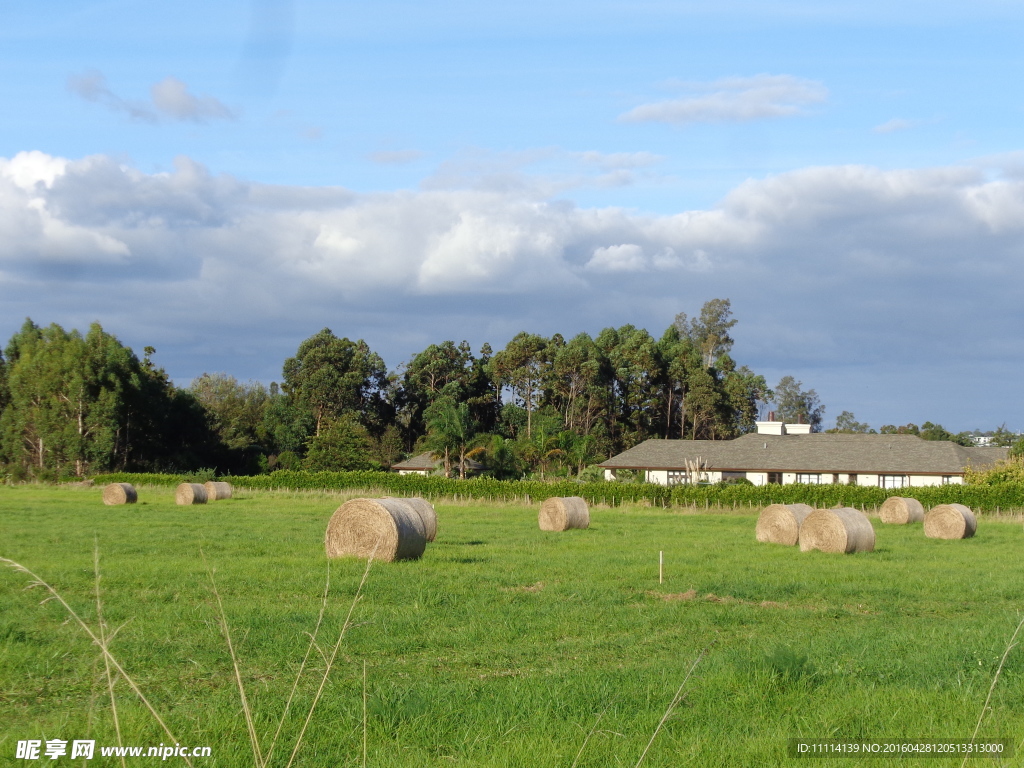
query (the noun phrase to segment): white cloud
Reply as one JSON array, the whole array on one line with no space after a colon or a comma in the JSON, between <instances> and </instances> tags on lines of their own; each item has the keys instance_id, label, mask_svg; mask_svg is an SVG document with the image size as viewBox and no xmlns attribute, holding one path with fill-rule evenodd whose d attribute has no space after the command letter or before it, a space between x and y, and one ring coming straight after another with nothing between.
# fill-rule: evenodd
<instances>
[{"instance_id":1,"label":"white cloud","mask_svg":"<svg viewBox=\"0 0 1024 768\"><path fill-rule=\"evenodd\" d=\"M162 117L166 119L203 123L213 119L236 119L236 114L213 96L197 96L189 92L188 86L182 81L170 76L154 84L150 89L151 101L125 99L117 95L107 87L105 76L98 71L92 70L82 74L69 77L67 83L69 90L87 101L101 104L112 111L124 113L133 119L154 123Z\"/></svg>"},{"instance_id":2,"label":"white cloud","mask_svg":"<svg viewBox=\"0 0 1024 768\"><path fill-rule=\"evenodd\" d=\"M678 125L697 123L741 122L800 114L806 106L826 101L828 89L820 82L787 75L762 74L752 77L723 78L709 83L682 83L688 94L682 97L640 105L621 115L618 120L626 122L663 122Z\"/></svg>"},{"instance_id":3,"label":"white cloud","mask_svg":"<svg viewBox=\"0 0 1024 768\"><path fill-rule=\"evenodd\" d=\"M376 164L387 165L399 165L408 164L420 159L424 154L418 150L382 150L369 153L367 158Z\"/></svg>"},{"instance_id":4,"label":"white cloud","mask_svg":"<svg viewBox=\"0 0 1024 768\"><path fill-rule=\"evenodd\" d=\"M894 118L873 128L873 132L881 134L885 134L907 130L915 126L915 122L900 118Z\"/></svg>"},{"instance_id":5,"label":"white cloud","mask_svg":"<svg viewBox=\"0 0 1024 768\"><path fill-rule=\"evenodd\" d=\"M210 96L196 96L189 92L188 87L184 82L171 76L151 86L151 96L154 105L159 112L174 119L198 122L205 122L211 119L235 119L234 113L218 100Z\"/></svg>"}]
</instances>

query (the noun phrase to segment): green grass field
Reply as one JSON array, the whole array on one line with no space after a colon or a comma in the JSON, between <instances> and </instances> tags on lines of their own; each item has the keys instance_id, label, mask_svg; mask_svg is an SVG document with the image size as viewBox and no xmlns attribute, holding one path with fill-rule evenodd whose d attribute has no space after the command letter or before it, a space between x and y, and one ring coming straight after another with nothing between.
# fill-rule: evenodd
<instances>
[{"instance_id":1,"label":"green grass field","mask_svg":"<svg viewBox=\"0 0 1024 768\"><path fill-rule=\"evenodd\" d=\"M697 515L645 508L592 508L590 529L556 534L537 530L536 507L440 503L438 536L420 561L373 564L294 766L357 766L373 766L635 766L685 679L683 694L643 759L643 766L860 765L861 759L797 761L787 756L787 739L970 739L1001 660L1024 609L1023 531L1019 520L981 518L975 539L952 542L924 539L921 526L883 526L876 520L877 551L850 557L757 543L750 513ZM344 498L336 494L244 492L206 507L176 507L172 489L142 488L137 506L104 507L100 490L29 487L0 487L0 555L27 566L56 589L88 623L96 625L94 543L99 545L103 615L111 629L123 626L109 647L182 744L211 746L212 757L194 759L196 766L254 766L253 753L206 563L214 569L262 750L268 750L321 608L327 570L322 541L327 519ZM68 615L23 573L3 568L0 584L0 764L14 764L15 744L23 739L96 739L97 744L117 744L102 655ZM364 562L332 561L329 595L318 642L279 738L270 766L286 766L366 566ZM1015 649L1002 668L979 734L1024 745L1024 649ZM115 687L123 743L152 746L169 740L122 679ZM867 761L889 766L921 762L907 758ZM926 759L925 766L961 765L958 759ZM658 551L664 551L664 584L658 582ZM119 762L98 757L81 765ZM1000 764L1024 763L1024 753Z\"/></svg>"}]
</instances>

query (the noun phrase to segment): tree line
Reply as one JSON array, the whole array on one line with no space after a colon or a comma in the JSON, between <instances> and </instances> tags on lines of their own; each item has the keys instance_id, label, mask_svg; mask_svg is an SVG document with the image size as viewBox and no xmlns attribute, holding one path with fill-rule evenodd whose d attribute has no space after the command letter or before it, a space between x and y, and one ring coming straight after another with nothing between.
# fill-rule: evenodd
<instances>
[{"instance_id":1,"label":"tree line","mask_svg":"<svg viewBox=\"0 0 1024 768\"><path fill-rule=\"evenodd\" d=\"M206 373L180 388L151 360L156 350L146 346L142 359L95 323L85 334L26 321L0 355L0 458L9 476L46 478L114 471L181 472L210 467L221 473L248 474L285 469L324 471L385 469L406 457L429 450L449 476L464 476L474 460L498 478L594 475L592 465L649 438L730 439L754 429L754 422L772 402L778 420L807 422L820 431L825 410L815 393L787 375L772 390L764 378L731 358L733 319L729 299L712 299L692 318L681 312L659 338L631 325L566 337L519 333L497 352L486 344L475 354L467 341L432 344L393 372L365 341L339 337L327 327L305 340L283 364L281 383L241 382L226 373Z\"/></svg>"}]
</instances>

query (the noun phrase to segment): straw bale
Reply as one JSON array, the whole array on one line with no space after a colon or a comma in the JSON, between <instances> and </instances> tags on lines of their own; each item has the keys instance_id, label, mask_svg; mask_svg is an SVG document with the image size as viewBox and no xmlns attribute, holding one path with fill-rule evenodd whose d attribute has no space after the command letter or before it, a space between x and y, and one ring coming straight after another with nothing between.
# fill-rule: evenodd
<instances>
[{"instance_id":1,"label":"straw bale","mask_svg":"<svg viewBox=\"0 0 1024 768\"><path fill-rule=\"evenodd\" d=\"M112 505L131 504L137 502L137 492L133 485L126 483L113 483L104 487L103 494L103 503L106 505Z\"/></svg>"},{"instance_id":2,"label":"straw bale","mask_svg":"<svg viewBox=\"0 0 1024 768\"><path fill-rule=\"evenodd\" d=\"M437 517L435 509L431 503L425 499L420 497L410 497L399 499L413 508L421 517L423 521L426 541L429 543L434 541L436 537L437 527Z\"/></svg>"},{"instance_id":3,"label":"straw bale","mask_svg":"<svg viewBox=\"0 0 1024 768\"><path fill-rule=\"evenodd\" d=\"M209 481L204 484L207 495L207 501L214 501L232 498L232 487L230 483L221 481Z\"/></svg>"},{"instance_id":4,"label":"straw bale","mask_svg":"<svg viewBox=\"0 0 1024 768\"><path fill-rule=\"evenodd\" d=\"M913 522L923 522L925 514L922 503L914 498L893 496L887 499L878 510L881 522L889 524L905 524Z\"/></svg>"},{"instance_id":5,"label":"straw bale","mask_svg":"<svg viewBox=\"0 0 1024 768\"><path fill-rule=\"evenodd\" d=\"M924 532L926 537L944 539L959 539L970 538L976 533L977 525L976 517L971 509L963 505L954 503L939 505L931 509L924 518Z\"/></svg>"},{"instance_id":6,"label":"straw bale","mask_svg":"<svg viewBox=\"0 0 1024 768\"><path fill-rule=\"evenodd\" d=\"M176 504L180 505L207 504L207 493L204 485L195 483L181 483L176 487L175 498Z\"/></svg>"},{"instance_id":7,"label":"straw bale","mask_svg":"<svg viewBox=\"0 0 1024 768\"><path fill-rule=\"evenodd\" d=\"M589 527L590 517L587 502L581 497L574 496L572 497L552 497L543 501L539 513L539 528L544 531L564 531L570 529L585 529Z\"/></svg>"},{"instance_id":8,"label":"straw bale","mask_svg":"<svg viewBox=\"0 0 1024 768\"><path fill-rule=\"evenodd\" d=\"M875 532L868 518L859 510L852 508L834 508L832 509L815 509L805 518L800 528L799 543L801 551L817 550L825 552L836 553L872 552L875 544Z\"/></svg>"},{"instance_id":9,"label":"straw bale","mask_svg":"<svg viewBox=\"0 0 1024 768\"><path fill-rule=\"evenodd\" d=\"M756 527L756 538L758 542L775 543L790 546L794 546L798 543L800 527L804 520L813 510L809 504L772 504L763 509L758 519Z\"/></svg>"},{"instance_id":10,"label":"straw bale","mask_svg":"<svg viewBox=\"0 0 1024 768\"><path fill-rule=\"evenodd\" d=\"M418 511L405 500L393 498L367 499L350 499L335 511L328 524L325 537L326 554L330 558L350 556L387 561L418 558L423 554L426 544L426 532L423 519Z\"/></svg>"}]
</instances>

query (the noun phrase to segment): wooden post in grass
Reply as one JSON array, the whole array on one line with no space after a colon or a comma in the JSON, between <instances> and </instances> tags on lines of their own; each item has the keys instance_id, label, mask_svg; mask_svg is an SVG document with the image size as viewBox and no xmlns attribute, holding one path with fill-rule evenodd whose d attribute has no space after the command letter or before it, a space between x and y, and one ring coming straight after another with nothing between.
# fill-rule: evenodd
<instances>
[{"instance_id":1,"label":"wooden post in grass","mask_svg":"<svg viewBox=\"0 0 1024 768\"><path fill-rule=\"evenodd\" d=\"M663 584L663 551L659 551L659 584Z\"/></svg>"}]
</instances>

